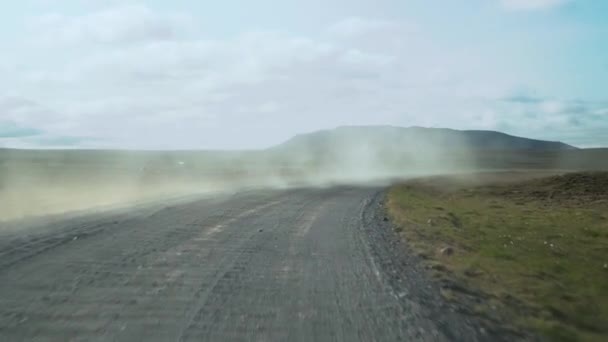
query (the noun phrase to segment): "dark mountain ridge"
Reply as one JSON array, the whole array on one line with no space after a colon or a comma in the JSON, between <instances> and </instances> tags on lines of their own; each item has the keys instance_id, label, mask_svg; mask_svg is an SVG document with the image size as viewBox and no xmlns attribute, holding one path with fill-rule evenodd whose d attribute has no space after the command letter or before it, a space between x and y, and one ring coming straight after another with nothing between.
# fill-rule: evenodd
<instances>
[{"instance_id":1,"label":"dark mountain ridge","mask_svg":"<svg viewBox=\"0 0 608 342\"><path fill-rule=\"evenodd\" d=\"M473 130L458 130L443 128L403 127L382 126L345 126L334 129L318 131L310 133L298 135L271 149L331 149L337 146L343 147L347 146L368 145L378 147L389 145L392 149L406 146L410 147L452 149L518 150L529 150L550 151L573 150L578 148L561 142L539 140L519 137L495 131Z\"/></svg>"}]
</instances>

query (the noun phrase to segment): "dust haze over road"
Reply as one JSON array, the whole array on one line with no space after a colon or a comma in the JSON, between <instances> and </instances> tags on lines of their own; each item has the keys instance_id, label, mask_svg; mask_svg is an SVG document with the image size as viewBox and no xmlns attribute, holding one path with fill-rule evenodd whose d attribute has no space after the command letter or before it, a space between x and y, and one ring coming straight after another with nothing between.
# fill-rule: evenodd
<instances>
[{"instance_id":1,"label":"dust haze over road","mask_svg":"<svg viewBox=\"0 0 608 342\"><path fill-rule=\"evenodd\" d=\"M46 340L63 341L72 339L133 341L212 340L337 340L354 341L387 340L496 340L503 335L462 314L439 297L439 292L397 238L384 214L383 189L392 179L441 173L458 172L515 164L530 167L563 165L563 154L581 155L570 146L482 132L464 133L449 130L427 131L415 129L381 128L362 134L361 128L348 128L297 137L281 145L263 151L213 152L46 151L1 150L0 197L3 204L0 213L0 339L12 341ZM501 148L510 147L513 154L489 152L472 152L472 143ZM529 157L539 143L542 158Z\"/></svg>"},{"instance_id":2,"label":"dust haze over road","mask_svg":"<svg viewBox=\"0 0 608 342\"><path fill-rule=\"evenodd\" d=\"M0 150L0 202L5 203L0 208L0 221L29 216L59 213L140 202L187 195L237 191L248 188L270 188L279 189L297 186L327 186L335 184L362 184L421 175L469 171L485 168L500 168L513 163L509 158L493 152L479 153L478 147L493 150L507 149L514 151L525 149L550 150L558 153L573 152L568 145L514 137L495 132L389 127L344 127L338 129L301 135L272 148L256 151L172 151L158 152L74 150L56 151ZM552 160L541 167L555 167L556 161ZM531 162L517 160L520 167Z\"/></svg>"},{"instance_id":3,"label":"dust haze over road","mask_svg":"<svg viewBox=\"0 0 608 342\"><path fill-rule=\"evenodd\" d=\"M246 188L283 188L297 186L326 186L334 184L364 183L417 174L427 174L467 168L472 164L464 142L451 143L459 150L457 161L451 161L438 143L420 135L410 136L405 140L387 139L386 134L392 132L392 128L372 129L343 128L339 130L299 136L285 143L266 150L252 151L178 151L155 152L119 151L40 151L0 150L0 199L7 204L0 209L0 220L80 210L192 194L202 194L237 191Z\"/></svg>"}]
</instances>

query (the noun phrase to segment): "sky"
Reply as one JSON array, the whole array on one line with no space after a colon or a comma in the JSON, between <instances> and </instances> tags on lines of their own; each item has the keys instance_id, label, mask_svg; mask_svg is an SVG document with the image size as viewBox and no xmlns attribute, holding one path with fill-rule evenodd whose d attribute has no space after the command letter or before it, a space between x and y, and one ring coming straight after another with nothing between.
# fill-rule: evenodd
<instances>
[{"instance_id":1,"label":"sky","mask_svg":"<svg viewBox=\"0 0 608 342\"><path fill-rule=\"evenodd\" d=\"M152 0L148 1L112 0L24 0L7 2L0 13L2 52L0 56L0 147L39 148L216 149L254 149L272 146L297 134L346 125L383 125L495 130L526 137L561 141L581 147L608 146L608 0L476 0L458 1L398 0L269 0L247 1Z\"/></svg>"}]
</instances>

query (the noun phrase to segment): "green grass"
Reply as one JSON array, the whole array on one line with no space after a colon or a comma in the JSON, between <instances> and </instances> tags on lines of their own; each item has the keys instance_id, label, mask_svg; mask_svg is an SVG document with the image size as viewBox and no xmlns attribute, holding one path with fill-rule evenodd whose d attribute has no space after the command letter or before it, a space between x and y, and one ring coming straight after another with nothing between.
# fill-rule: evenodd
<instances>
[{"instance_id":1,"label":"green grass","mask_svg":"<svg viewBox=\"0 0 608 342\"><path fill-rule=\"evenodd\" d=\"M501 177L492 180L492 184L476 185L449 178L433 179L396 186L390 191L388 204L391 215L402 228L402 233L412 247L426 258L436 276L448 278L478 292L484 300L473 309L483 315L498 307L498 312L516 326L532 329L553 340L574 341L604 341L608 339L608 200L608 188L602 188L597 177L608 180L607 174L594 174L585 180L572 183L568 177L556 177L511 184L496 181ZM440 255L439 250L446 246L453 247L455 252L452 256ZM447 300L458 300L458 293L449 292ZM587 190L578 192L571 184ZM584 187L584 182L591 183L591 187Z\"/></svg>"}]
</instances>

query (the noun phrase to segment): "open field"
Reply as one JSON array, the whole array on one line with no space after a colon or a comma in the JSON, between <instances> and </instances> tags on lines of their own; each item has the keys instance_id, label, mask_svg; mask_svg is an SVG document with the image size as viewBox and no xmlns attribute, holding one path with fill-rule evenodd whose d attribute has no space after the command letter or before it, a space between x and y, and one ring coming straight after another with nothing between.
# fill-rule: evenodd
<instances>
[{"instance_id":1,"label":"open field","mask_svg":"<svg viewBox=\"0 0 608 342\"><path fill-rule=\"evenodd\" d=\"M513 329L531 329L552 340L575 341L606 341L608 333L608 172L575 173L552 177L545 172L505 172L455 177L433 177L411 181L392 188L389 193L388 208L407 244L424 259L424 263L443 284L442 293L445 298L463 305L463 310L486 319L501 322L513 322Z\"/></svg>"}]
</instances>

